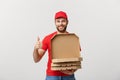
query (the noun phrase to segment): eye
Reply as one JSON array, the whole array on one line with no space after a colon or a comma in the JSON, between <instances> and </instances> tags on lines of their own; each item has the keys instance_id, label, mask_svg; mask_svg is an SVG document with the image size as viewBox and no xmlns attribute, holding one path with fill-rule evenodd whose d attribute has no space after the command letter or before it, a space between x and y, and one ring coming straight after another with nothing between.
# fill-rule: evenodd
<instances>
[{"instance_id":1,"label":"eye","mask_svg":"<svg viewBox=\"0 0 120 80\"><path fill-rule=\"evenodd\" d=\"M59 20L56 22L61 22Z\"/></svg>"},{"instance_id":2,"label":"eye","mask_svg":"<svg viewBox=\"0 0 120 80\"><path fill-rule=\"evenodd\" d=\"M64 20L62 20L62 22L67 22Z\"/></svg>"},{"instance_id":3,"label":"eye","mask_svg":"<svg viewBox=\"0 0 120 80\"><path fill-rule=\"evenodd\" d=\"M59 23L60 21L61 20L57 20L55 21Z\"/></svg>"}]
</instances>

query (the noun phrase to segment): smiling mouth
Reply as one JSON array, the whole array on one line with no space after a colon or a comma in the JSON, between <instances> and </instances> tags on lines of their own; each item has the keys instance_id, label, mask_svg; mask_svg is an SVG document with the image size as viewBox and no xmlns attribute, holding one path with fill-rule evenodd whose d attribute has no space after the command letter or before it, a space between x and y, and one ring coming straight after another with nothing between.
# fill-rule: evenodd
<instances>
[{"instance_id":1,"label":"smiling mouth","mask_svg":"<svg viewBox=\"0 0 120 80\"><path fill-rule=\"evenodd\" d=\"M59 26L59 28L65 28L63 26Z\"/></svg>"},{"instance_id":2,"label":"smiling mouth","mask_svg":"<svg viewBox=\"0 0 120 80\"><path fill-rule=\"evenodd\" d=\"M66 31L66 27L64 26L58 26L57 29L59 32L65 32Z\"/></svg>"}]
</instances>

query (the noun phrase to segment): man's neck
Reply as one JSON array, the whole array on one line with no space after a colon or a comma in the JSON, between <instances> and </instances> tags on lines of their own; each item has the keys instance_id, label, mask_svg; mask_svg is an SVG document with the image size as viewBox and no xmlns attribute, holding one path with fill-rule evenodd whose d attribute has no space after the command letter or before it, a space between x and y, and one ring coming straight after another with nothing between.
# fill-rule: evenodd
<instances>
[{"instance_id":1,"label":"man's neck","mask_svg":"<svg viewBox=\"0 0 120 80\"><path fill-rule=\"evenodd\" d=\"M57 34L67 34L69 32L65 31L66 32L61 32L57 31Z\"/></svg>"}]
</instances>

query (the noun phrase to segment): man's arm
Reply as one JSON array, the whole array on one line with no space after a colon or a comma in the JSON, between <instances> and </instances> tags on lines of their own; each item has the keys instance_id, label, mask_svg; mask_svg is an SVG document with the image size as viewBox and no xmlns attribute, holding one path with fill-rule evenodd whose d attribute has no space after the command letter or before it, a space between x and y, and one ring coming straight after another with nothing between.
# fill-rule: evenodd
<instances>
[{"instance_id":1,"label":"man's arm","mask_svg":"<svg viewBox=\"0 0 120 80\"><path fill-rule=\"evenodd\" d=\"M35 63L39 62L42 58L45 53L46 52L42 49L36 49L38 50L34 49L33 54L33 58Z\"/></svg>"},{"instance_id":2,"label":"man's arm","mask_svg":"<svg viewBox=\"0 0 120 80\"><path fill-rule=\"evenodd\" d=\"M37 41L34 48L33 54L33 58L35 63L39 62L45 53L45 50L41 49L42 45L42 42L41 44L40 40L38 36Z\"/></svg>"}]
</instances>

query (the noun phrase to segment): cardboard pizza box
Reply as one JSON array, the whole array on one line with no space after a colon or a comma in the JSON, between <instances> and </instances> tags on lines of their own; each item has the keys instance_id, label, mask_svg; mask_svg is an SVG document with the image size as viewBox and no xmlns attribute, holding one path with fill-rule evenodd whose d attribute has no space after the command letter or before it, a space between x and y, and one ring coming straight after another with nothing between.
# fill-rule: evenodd
<instances>
[{"instance_id":1,"label":"cardboard pizza box","mask_svg":"<svg viewBox=\"0 0 120 80\"><path fill-rule=\"evenodd\" d=\"M64 66L62 67L69 66L76 66L81 64L81 62L79 61L77 62L69 62L57 63L52 63L51 66L53 67L57 67L60 66L58 67Z\"/></svg>"},{"instance_id":2,"label":"cardboard pizza box","mask_svg":"<svg viewBox=\"0 0 120 80\"><path fill-rule=\"evenodd\" d=\"M58 34L54 36L51 40L51 45L52 57L51 55L52 59L52 69L55 70L63 70L72 69L76 69L81 68L81 65L76 62L78 62L82 61L82 58L80 54L80 48L79 37L74 34L75 33L72 33L68 34ZM67 63L66 65L63 63ZM72 66L67 66L70 65ZM74 62L74 66L73 64Z\"/></svg>"},{"instance_id":3,"label":"cardboard pizza box","mask_svg":"<svg viewBox=\"0 0 120 80\"><path fill-rule=\"evenodd\" d=\"M80 69L81 67L81 65L77 66L72 66L62 67L64 66L60 67L59 66L57 67L51 67L52 70L61 70L59 71L63 70L67 70Z\"/></svg>"},{"instance_id":4,"label":"cardboard pizza box","mask_svg":"<svg viewBox=\"0 0 120 80\"><path fill-rule=\"evenodd\" d=\"M52 62L55 63L61 63L64 62L62 63L67 62L75 62L82 61L82 57L78 57L80 58L66 58L56 59L52 59Z\"/></svg>"}]
</instances>

